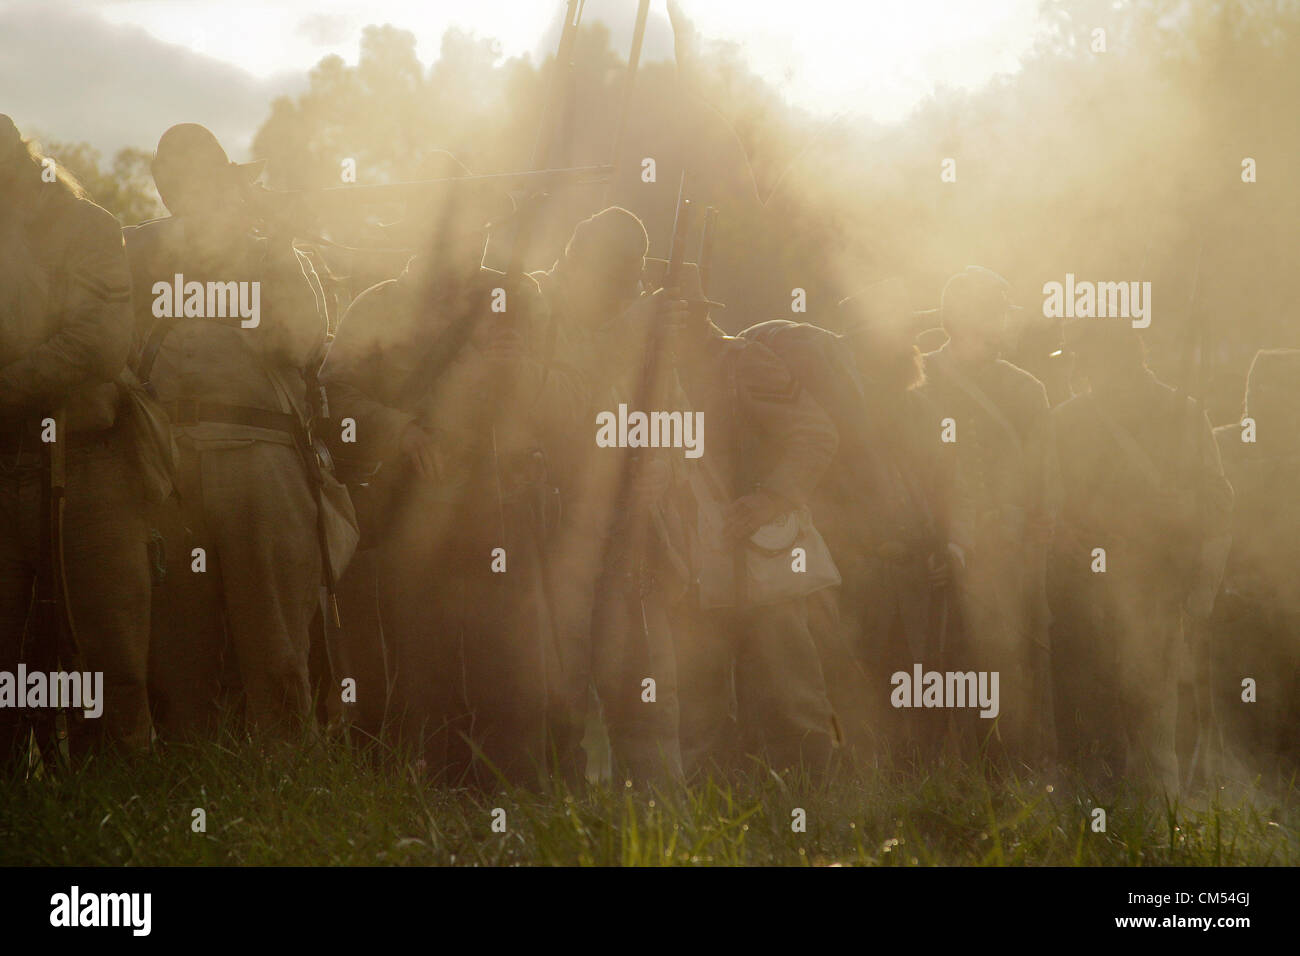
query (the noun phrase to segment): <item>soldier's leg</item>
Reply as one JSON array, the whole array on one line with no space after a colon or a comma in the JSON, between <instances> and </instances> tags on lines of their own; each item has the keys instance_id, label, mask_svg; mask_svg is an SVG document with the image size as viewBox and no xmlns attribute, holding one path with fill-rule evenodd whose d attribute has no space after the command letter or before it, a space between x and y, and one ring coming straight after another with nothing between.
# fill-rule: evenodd
<instances>
[{"instance_id":1,"label":"soldier's leg","mask_svg":"<svg viewBox=\"0 0 1300 956\"><path fill-rule=\"evenodd\" d=\"M752 751L762 754L775 769L802 768L815 775L828 771L835 748L832 711L818 654L808 627L806 600L801 598L746 611L741 618L736 660L736 692L740 724Z\"/></svg>"},{"instance_id":2,"label":"soldier's leg","mask_svg":"<svg viewBox=\"0 0 1300 956\"><path fill-rule=\"evenodd\" d=\"M344 704L344 712L352 729L363 739L380 738L386 714L389 695L390 669L380 617L376 554L373 549L356 553L338 584L337 595L342 626L338 651L339 681L349 678L355 681L356 702Z\"/></svg>"},{"instance_id":3,"label":"soldier's leg","mask_svg":"<svg viewBox=\"0 0 1300 956\"><path fill-rule=\"evenodd\" d=\"M221 674L226 641L225 616L221 598L220 569L214 545L200 524L202 494L198 474L198 456L191 446L181 443L177 474L177 495L152 510L151 522L161 536L165 555L163 581L151 591L151 626L148 659L148 684L154 727L163 740L195 735L208 736L215 732L221 715Z\"/></svg>"},{"instance_id":4,"label":"soldier's leg","mask_svg":"<svg viewBox=\"0 0 1300 956\"><path fill-rule=\"evenodd\" d=\"M602 579L593 618L595 677L613 753L616 778L641 782L682 777L682 757L679 742L679 703L676 659L670 622L662 594L652 587L643 598L636 583L611 574Z\"/></svg>"},{"instance_id":5,"label":"soldier's leg","mask_svg":"<svg viewBox=\"0 0 1300 956\"><path fill-rule=\"evenodd\" d=\"M80 754L99 741L111 742L133 752L149 750L151 730L147 691L151 581L148 553L148 525L139 481L117 437L105 435L69 452L63 550L68 594L84 671L104 673L102 716L73 722L72 751Z\"/></svg>"},{"instance_id":6,"label":"soldier's leg","mask_svg":"<svg viewBox=\"0 0 1300 956\"><path fill-rule=\"evenodd\" d=\"M403 505L390 526L385 540L374 550L380 616L391 668L390 722L392 735L400 747L409 748L425 762L427 772L438 778L448 770L449 723L458 694L460 668L458 618L454 610L464 593L456 568L439 565L439 553L446 531L437 521L438 515L432 502L418 497Z\"/></svg>"},{"instance_id":7,"label":"soldier's leg","mask_svg":"<svg viewBox=\"0 0 1300 956\"><path fill-rule=\"evenodd\" d=\"M739 760L738 731L733 714L733 671L735 622L728 611L705 611L683 604L672 609L671 624L677 670L680 751L684 773L689 777L733 768Z\"/></svg>"},{"instance_id":8,"label":"soldier's leg","mask_svg":"<svg viewBox=\"0 0 1300 956\"><path fill-rule=\"evenodd\" d=\"M316 529L316 506L296 451L292 447L255 441L244 447L205 451L201 463L205 516L219 555L228 628L246 698L246 716L250 731L295 740L312 714L308 676L309 628L316 604L322 565Z\"/></svg>"},{"instance_id":9,"label":"soldier's leg","mask_svg":"<svg viewBox=\"0 0 1300 956\"><path fill-rule=\"evenodd\" d=\"M457 630L463 635L461 646L466 699L472 719L471 736L482 757L474 761L473 777L480 786L491 787L500 784L498 774L515 785L535 786L545 774L550 741L545 740L548 679L553 671L548 646L550 637L543 619L538 568L525 549L513 540L507 543L507 572L495 573L490 570L489 549L483 551L479 568L461 568L462 594L456 605Z\"/></svg>"},{"instance_id":10,"label":"soldier's leg","mask_svg":"<svg viewBox=\"0 0 1300 956\"><path fill-rule=\"evenodd\" d=\"M593 656L593 618L601 560L601 544L599 532L589 525L561 524L556 540L550 550L547 572L551 580L551 594L555 604L556 650L561 665L551 688L557 770L572 785L585 779L587 767L586 752L582 745L589 718L596 719L590 708Z\"/></svg>"},{"instance_id":11,"label":"soldier's leg","mask_svg":"<svg viewBox=\"0 0 1300 956\"><path fill-rule=\"evenodd\" d=\"M39 501L38 473L29 471L25 480L16 475L0 475L0 669L15 675L19 662L25 660L24 633L32 603L35 568L35 550ZM14 707L0 707L0 774L25 756L30 727L22 712Z\"/></svg>"},{"instance_id":12,"label":"soldier's leg","mask_svg":"<svg viewBox=\"0 0 1300 956\"><path fill-rule=\"evenodd\" d=\"M1178 678L1181 662L1182 631L1177 607L1154 605L1142 609L1141 625L1135 624L1121 648L1121 661L1124 711L1125 775L1131 780L1143 780L1164 788L1171 795L1178 793L1180 785L1175 739L1178 710ZM1207 735L1201 742L1202 749L1211 746ZM1209 726L1202 729L1208 736Z\"/></svg>"}]
</instances>

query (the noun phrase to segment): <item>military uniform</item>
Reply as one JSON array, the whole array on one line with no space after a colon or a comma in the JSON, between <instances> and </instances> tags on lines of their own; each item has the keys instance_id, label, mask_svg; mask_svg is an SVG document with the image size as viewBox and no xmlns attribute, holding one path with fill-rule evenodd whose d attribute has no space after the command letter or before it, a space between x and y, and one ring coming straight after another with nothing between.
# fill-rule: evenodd
<instances>
[{"instance_id":1,"label":"military uniform","mask_svg":"<svg viewBox=\"0 0 1300 956\"><path fill-rule=\"evenodd\" d=\"M177 494L158 515L167 553L166 578L155 603L151 682L160 734L210 733L219 718L223 668L236 663L249 727L275 735L292 736L311 712L308 679L309 626L318 606L322 572L317 507L297 431L310 417L304 371L319 364L326 340L327 322L319 286L309 262L285 240L272 240L245 233L217 241L192 217L171 217L124 229L133 274L140 371L169 412L178 449ZM156 317L154 282L171 283L178 273L188 282L261 282L258 325L244 329L240 317ZM202 548L206 568L201 571L194 550Z\"/></svg>"},{"instance_id":2,"label":"military uniform","mask_svg":"<svg viewBox=\"0 0 1300 956\"><path fill-rule=\"evenodd\" d=\"M735 584L735 546L711 538L700 518L704 508L716 508L761 489L794 507L804 504L836 452L837 436L831 420L767 346L726 335L711 322L704 336L675 361L691 409L703 413L707 435L703 456L686 467L710 470L722 496L710 502L701 498L701 481L692 482L696 529L690 563L697 586L713 577L732 582L733 607L708 608L696 600L675 632L681 707L682 760L689 774L714 762L736 765L743 754L761 754L776 769L803 767L816 774L827 769L838 740L817 647L809 630L807 598L795 598L766 603Z\"/></svg>"},{"instance_id":3,"label":"military uniform","mask_svg":"<svg viewBox=\"0 0 1300 956\"><path fill-rule=\"evenodd\" d=\"M1061 512L1051 560L1054 656L1058 725L1064 746L1075 760L1094 769L1097 758L1114 774L1153 779L1173 792L1180 786L1175 741L1184 610L1197 588L1213 593L1221 567L1206 544L1225 535L1232 498L1207 421L1199 408L1145 371L1127 385L1080 393L1052 411L1062 486ZM1098 573L1098 548L1104 549L1105 571Z\"/></svg>"},{"instance_id":4,"label":"military uniform","mask_svg":"<svg viewBox=\"0 0 1300 956\"><path fill-rule=\"evenodd\" d=\"M118 223L107 211L57 185L40 183L0 217L0 451L0 669L13 673L20 660L33 670L54 670L54 648L35 644L48 638L33 633L33 583L37 571L42 519L41 421L61 410L54 438L66 455L66 503L63 514L62 565L78 654L60 647L59 669L104 673L103 714L97 719L72 719L72 746L77 753L98 738L135 750L147 750L151 738L146 686L150 588L144 491L120 417L117 378L125 367L131 340L129 276ZM27 733L19 711L4 707L0 711L0 759L17 757Z\"/></svg>"},{"instance_id":5,"label":"military uniform","mask_svg":"<svg viewBox=\"0 0 1300 956\"><path fill-rule=\"evenodd\" d=\"M376 483L377 571L385 639L393 657L394 711L402 741L418 746L431 772L459 779L472 764L469 740L504 776L518 783L536 780L550 749L548 724L567 663L557 654L543 556L547 522L553 520L554 497L547 457L555 433L572 427L579 405L572 379L546 368L535 352L547 317L534 281L525 277L501 321L519 321L526 354L511 368L490 369L468 339L475 324L489 318L492 289L504 287L504 274L485 269L455 290L430 287L417 256L399 278L376 285L357 298L345 316L323 372L333 414L356 421L355 456L382 463ZM399 454L401 436L414 423L431 435L438 450L438 476L420 477ZM430 373L433 352L458 335L464 336L442 368ZM476 763L471 770L483 784L493 781L491 769ZM497 548L504 549L505 572L493 570Z\"/></svg>"},{"instance_id":6,"label":"military uniform","mask_svg":"<svg viewBox=\"0 0 1300 956\"><path fill-rule=\"evenodd\" d=\"M1044 576L1046 550L1052 519L1052 467L1048 402L1042 385L1032 375L999 358L966 365L958 362L950 344L924 356L925 384L921 390L934 410L926 435L946 458L954 479L946 508L949 540L964 552L964 567L957 568L956 608L960 632L951 654L955 670L998 671L1001 702L997 739L1020 756L1037 756L1051 748L1051 713L1048 665L1048 614ZM976 734L988 733L987 720L965 721L954 715ZM945 418L955 423L955 441L943 442Z\"/></svg>"},{"instance_id":7,"label":"military uniform","mask_svg":"<svg viewBox=\"0 0 1300 956\"><path fill-rule=\"evenodd\" d=\"M834 420L839 438L838 453L809 498L815 522L823 534L844 580L839 589L820 592L811 600L818 639L836 716L860 759L865 759L885 745L936 744L944 722L925 712L895 710L889 704L891 675L921 661L942 669L945 591L931 584L930 564L945 557L946 517L941 508L946 490L940 455L931 438L938 415L921 393L904 382L885 383L867 376L854 361L853 346L844 336L810 325L775 319L747 329L741 336L770 346Z\"/></svg>"},{"instance_id":8,"label":"military uniform","mask_svg":"<svg viewBox=\"0 0 1300 956\"><path fill-rule=\"evenodd\" d=\"M653 395L635 396L645 356L643 350L624 348L619 319L607 318L593 329L579 325L562 280L553 272L537 274L557 326L557 352L582 380L588 403L575 423L561 459L564 515L553 549L562 640L574 664L567 696L570 727L580 728L590 685L595 687L618 774L638 781L681 777L676 668L668 607L683 597L687 584L685 529L670 497L651 503L630 501L628 483L634 480L624 451L595 447L595 414L646 401L653 408L682 408L684 403L668 360L659 362L659 381L649 385ZM671 477L682 452L672 449L639 449L635 468L661 467ZM647 699L645 679L654 680L654 700ZM569 752L581 759L574 737Z\"/></svg>"}]
</instances>

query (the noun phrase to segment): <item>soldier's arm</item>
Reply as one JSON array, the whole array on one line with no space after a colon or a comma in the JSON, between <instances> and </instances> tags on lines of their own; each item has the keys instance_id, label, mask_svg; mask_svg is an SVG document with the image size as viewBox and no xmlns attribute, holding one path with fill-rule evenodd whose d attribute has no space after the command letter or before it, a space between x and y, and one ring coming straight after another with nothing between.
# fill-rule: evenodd
<instances>
[{"instance_id":1,"label":"soldier's arm","mask_svg":"<svg viewBox=\"0 0 1300 956\"><path fill-rule=\"evenodd\" d=\"M835 454L838 444L838 435L832 420L793 377L782 362L766 346L752 342L741 351L736 374L736 385L750 418L782 450L776 464L760 480L763 488L779 496L792 505L802 504L820 480Z\"/></svg>"},{"instance_id":2,"label":"soldier's arm","mask_svg":"<svg viewBox=\"0 0 1300 956\"><path fill-rule=\"evenodd\" d=\"M131 348L132 326L129 272L119 224L110 213L87 202L79 202L75 215L77 232L64 265L67 290L61 326L45 342L0 370L0 410L12 411L42 409L58 402L71 389L88 384L112 381L123 369Z\"/></svg>"},{"instance_id":3,"label":"soldier's arm","mask_svg":"<svg viewBox=\"0 0 1300 956\"><path fill-rule=\"evenodd\" d=\"M398 319L388 304L392 297L389 282L371 288L356 299L345 314L321 372L334 420L352 418L356 425L355 444L341 446L345 457L355 456L372 460L388 460L395 457L402 433L415 419L415 414L390 404L385 385L391 385L394 372L388 359L393 352L404 347L384 324Z\"/></svg>"}]
</instances>

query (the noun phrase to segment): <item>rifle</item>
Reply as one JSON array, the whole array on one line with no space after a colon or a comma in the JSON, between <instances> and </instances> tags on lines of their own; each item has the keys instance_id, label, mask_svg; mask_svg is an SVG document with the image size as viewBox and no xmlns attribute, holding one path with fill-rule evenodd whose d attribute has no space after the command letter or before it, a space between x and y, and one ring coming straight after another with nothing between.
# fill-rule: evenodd
<instances>
[{"instance_id":1,"label":"rifle","mask_svg":"<svg viewBox=\"0 0 1300 956\"><path fill-rule=\"evenodd\" d=\"M628 553L633 559L635 572L643 603L647 580L644 557L647 545L648 517L639 512L633 500L634 489L643 465L640 453L634 452L624 462L614 513L625 522ZM665 347L664 330L654 323L647 332L643 359L631 408L647 412L657 401L659 394L659 372ZM683 170L680 183L669 257L663 285L665 289L674 289L679 282L684 261L692 209L691 201L684 196L686 174ZM643 628L645 615L642 605Z\"/></svg>"},{"instance_id":2,"label":"rifle","mask_svg":"<svg viewBox=\"0 0 1300 956\"><path fill-rule=\"evenodd\" d=\"M625 76L621 108L611 149L611 162L616 170L620 162L627 117L631 103L647 20L650 0L639 0L631 47L629 55L627 72ZM604 205L608 205L609 187L607 180L604 197Z\"/></svg>"},{"instance_id":3,"label":"rifle","mask_svg":"<svg viewBox=\"0 0 1300 956\"><path fill-rule=\"evenodd\" d=\"M61 409L52 413L55 441L42 442L41 518L33 625L30 635L31 658L40 670L54 672L62 667L75 668L77 663L75 636L67 600L63 561L63 520L66 484L66 417ZM57 765L61 756L59 745L58 711L52 708L38 712L33 719L33 727L44 765L51 769ZM70 732L74 709L70 707L64 712L65 732Z\"/></svg>"},{"instance_id":4,"label":"rifle","mask_svg":"<svg viewBox=\"0 0 1300 956\"><path fill-rule=\"evenodd\" d=\"M710 206L705 209L703 217L703 224L700 248L697 260L702 289L706 296L709 292L712 269L712 265L716 225L719 212L718 207Z\"/></svg>"}]
</instances>

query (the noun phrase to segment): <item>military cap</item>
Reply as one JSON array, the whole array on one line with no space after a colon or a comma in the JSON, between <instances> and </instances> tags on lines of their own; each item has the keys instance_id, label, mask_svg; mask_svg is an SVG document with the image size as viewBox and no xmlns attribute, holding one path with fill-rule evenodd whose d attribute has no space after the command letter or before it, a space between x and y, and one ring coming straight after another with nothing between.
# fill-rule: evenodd
<instances>
[{"instance_id":1,"label":"military cap","mask_svg":"<svg viewBox=\"0 0 1300 956\"><path fill-rule=\"evenodd\" d=\"M634 213L622 207L610 206L577 224L565 250L565 257L590 258L593 251L597 251L607 259L623 261L645 258L649 248L649 240L643 223Z\"/></svg>"},{"instance_id":2,"label":"military cap","mask_svg":"<svg viewBox=\"0 0 1300 956\"><path fill-rule=\"evenodd\" d=\"M241 164L233 163L213 133L201 124L181 123L172 126L161 136L151 168L161 194L168 187L199 178L214 179L231 176L237 180L250 183L256 180L264 168L265 160Z\"/></svg>"},{"instance_id":3,"label":"military cap","mask_svg":"<svg viewBox=\"0 0 1300 956\"><path fill-rule=\"evenodd\" d=\"M989 269L978 266L967 266L964 271L951 277L945 285L942 295L940 313L945 322L954 317L975 314L991 314L1000 310L1002 315L1022 311L1022 307L1011 303L1011 285L1005 278Z\"/></svg>"}]
</instances>

